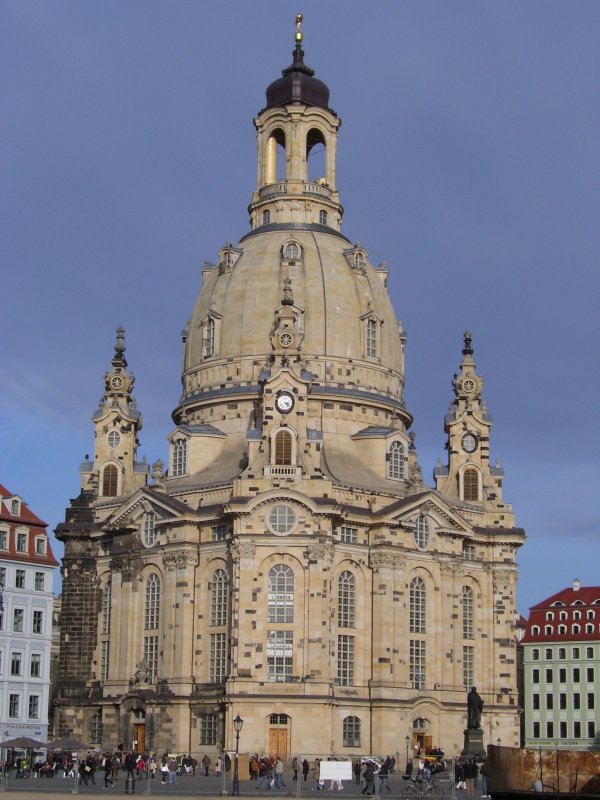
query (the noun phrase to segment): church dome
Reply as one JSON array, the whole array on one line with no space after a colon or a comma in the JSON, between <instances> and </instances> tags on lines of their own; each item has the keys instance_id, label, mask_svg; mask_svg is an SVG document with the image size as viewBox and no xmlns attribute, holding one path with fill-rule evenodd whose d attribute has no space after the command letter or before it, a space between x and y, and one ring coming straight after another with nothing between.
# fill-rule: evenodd
<instances>
[{"instance_id":1,"label":"church dome","mask_svg":"<svg viewBox=\"0 0 600 800\"><path fill-rule=\"evenodd\" d=\"M293 63L281 72L283 76L270 84L266 91L267 104L266 109L290 104L298 104L328 108L329 98L329 90L325 83L314 77L314 71L303 63L304 53L302 49L296 48L293 54Z\"/></svg>"}]
</instances>

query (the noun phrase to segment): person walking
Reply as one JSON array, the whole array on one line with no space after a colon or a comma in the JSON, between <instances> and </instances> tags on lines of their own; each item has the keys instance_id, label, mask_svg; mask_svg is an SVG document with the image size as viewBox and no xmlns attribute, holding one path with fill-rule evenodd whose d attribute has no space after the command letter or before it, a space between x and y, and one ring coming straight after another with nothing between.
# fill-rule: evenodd
<instances>
[{"instance_id":1,"label":"person walking","mask_svg":"<svg viewBox=\"0 0 600 800\"><path fill-rule=\"evenodd\" d=\"M293 779L294 782L296 782L298 777L298 774L299 764L297 756L295 756L292 761Z\"/></svg>"},{"instance_id":2,"label":"person walking","mask_svg":"<svg viewBox=\"0 0 600 800\"><path fill-rule=\"evenodd\" d=\"M363 780L365 781L365 785L361 792L364 796L364 794L375 794L375 775L373 765L369 760L366 764L365 769L363 775Z\"/></svg>"},{"instance_id":3,"label":"person walking","mask_svg":"<svg viewBox=\"0 0 600 800\"><path fill-rule=\"evenodd\" d=\"M205 777L209 777L209 770L211 763L211 759L209 755L205 754L202 760L202 764L205 772Z\"/></svg>"},{"instance_id":4,"label":"person walking","mask_svg":"<svg viewBox=\"0 0 600 800\"><path fill-rule=\"evenodd\" d=\"M108 783L112 787L114 787L114 780L112 779L113 761L111 755L107 754L105 757L103 766L104 774L104 788L107 789L109 788Z\"/></svg>"},{"instance_id":5,"label":"person walking","mask_svg":"<svg viewBox=\"0 0 600 800\"><path fill-rule=\"evenodd\" d=\"M276 758L274 770L275 776L275 781L274 788L277 789L287 787L284 781L283 772L283 763L278 755Z\"/></svg>"},{"instance_id":6,"label":"person walking","mask_svg":"<svg viewBox=\"0 0 600 800\"><path fill-rule=\"evenodd\" d=\"M303 778L304 782L306 782L310 767L309 768L309 763L307 759L305 758L302 763L302 768Z\"/></svg>"},{"instance_id":7,"label":"person walking","mask_svg":"<svg viewBox=\"0 0 600 800\"><path fill-rule=\"evenodd\" d=\"M385 787L389 793L391 789L388 782L389 770L389 764L387 760L386 760L379 770L380 787Z\"/></svg>"}]
</instances>

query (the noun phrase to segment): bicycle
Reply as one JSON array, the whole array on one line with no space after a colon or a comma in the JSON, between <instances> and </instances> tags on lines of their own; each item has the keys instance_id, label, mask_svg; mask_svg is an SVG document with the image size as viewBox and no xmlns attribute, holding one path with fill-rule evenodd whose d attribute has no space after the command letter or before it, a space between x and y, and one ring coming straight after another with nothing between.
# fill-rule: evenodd
<instances>
[{"instance_id":1,"label":"bicycle","mask_svg":"<svg viewBox=\"0 0 600 800\"><path fill-rule=\"evenodd\" d=\"M417 800L420 798L433 798L440 800L444 797L444 791L441 785L432 778L426 778L416 777L414 778L403 776L405 781L404 790L404 797L408 800Z\"/></svg>"}]
</instances>

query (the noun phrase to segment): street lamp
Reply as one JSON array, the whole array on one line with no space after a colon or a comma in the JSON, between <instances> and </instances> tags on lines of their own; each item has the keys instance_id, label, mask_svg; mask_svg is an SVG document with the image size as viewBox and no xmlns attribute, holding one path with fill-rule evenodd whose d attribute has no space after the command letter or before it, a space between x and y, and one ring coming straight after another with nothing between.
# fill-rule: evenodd
<instances>
[{"instance_id":1,"label":"street lamp","mask_svg":"<svg viewBox=\"0 0 600 800\"><path fill-rule=\"evenodd\" d=\"M409 757L409 747L411 740L411 738L408 734L405 739L406 747L406 765L408 765Z\"/></svg>"},{"instance_id":2,"label":"street lamp","mask_svg":"<svg viewBox=\"0 0 600 800\"><path fill-rule=\"evenodd\" d=\"M239 780L238 765L239 743L240 733L243 726L243 720L238 713L236 717L233 721L233 725L236 736L236 745L234 769L233 782L233 788L232 795L239 796Z\"/></svg>"}]
</instances>

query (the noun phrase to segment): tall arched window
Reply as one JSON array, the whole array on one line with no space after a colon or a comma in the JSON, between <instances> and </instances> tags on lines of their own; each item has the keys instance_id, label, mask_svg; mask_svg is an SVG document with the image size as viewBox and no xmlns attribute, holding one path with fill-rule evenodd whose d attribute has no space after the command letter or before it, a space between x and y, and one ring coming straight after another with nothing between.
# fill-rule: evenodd
<instances>
[{"instance_id":1,"label":"tall arched window","mask_svg":"<svg viewBox=\"0 0 600 800\"><path fill-rule=\"evenodd\" d=\"M472 588L468 586L463 586L462 591L462 607L463 629L463 639L474 639L474 623L473 619L474 607L474 596Z\"/></svg>"},{"instance_id":2,"label":"tall arched window","mask_svg":"<svg viewBox=\"0 0 600 800\"><path fill-rule=\"evenodd\" d=\"M402 443L398 441L393 441L389 450L388 475L390 478L403 479L405 474L404 447Z\"/></svg>"},{"instance_id":3,"label":"tall arched window","mask_svg":"<svg viewBox=\"0 0 600 800\"><path fill-rule=\"evenodd\" d=\"M187 465L187 440L182 438L177 440L173 443L172 456L172 471L174 477L181 476L186 473Z\"/></svg>"},{"instance_id":4,"label":"tall arched window","mask_svg":"<svg viewBox=\"0 0 600 800\"><path fill-rule=\"evenodd\" d=\"M268 621L274 623L289 623L293 622L294 613L294 575L292 570L289 566L282 564L278 564L269 571L268 580Z\"/></svg>"},{"instance_id":5,"label":"tall arched window","mask_svg":"<svg viewBox=\"0 0 600 800\"><path fill-rule=\"evenodd\" d=\"M349 571L345 571L340 574L338 585L338 626L346 628L355 628L356 584L354 574Z\"/></svg>"},{"instance_id":6,"label":"tall arched window","mask_svg":"<svg viewBox=\"0 0 600 800\"><path fill-rule=\"evenodd\" d=\"M218 569L214 574L211 586L211 626L223 626L227 624L228 601L228 581L226 573L223 569Z\"/></svg>"},{"instance_id":7,"label":"tall arched window","mask_svg":"<svg viewBox=\"0 0 600 800\"><path fill-rule=\"evenodd\" d=\"M116 466L112 464L107 464L104 469L102 476L102 496L109 497L113 497L117 496L118 486L118 471Z\"/></svg>"},{"instance_id":8,"label":"tall arched window","mask_svg":"<svg viewBox=\"0 0 600 800\"><path fill-rule=\"evenodd\" d=\"M144 541L146 545L150 546L154 544L156 540L156 535L157 535L155 526L156 520L156 516L155 512L151 511L146 514L144 521L143 529Z\"/></svg>"},{"instance_id":9,"label":"tall arched window","mask_svg":"<svg viewBox=\"0 0 600 800\"><path fill-rule=\"evenodd\" d=\"M292 461L293 443L290 431L285 430L281 430L276 433L274 442L275 452L274 461L275 465L291 465Z\"/></svg>"},{"instance_id":10,"label":"tall arched window","mask_svg":"<svg viewBox=\"0 0 600 800\"><path fill-rule=\"evenodd\" d=\"M427 518L420 514L415 523L413 531L413 536L416 546L422 549L426 548L429 540L429 524Z\"/></svg>"},{"instance_id":11,"label":"tall arched window","mask_svg":"<svg viewBox=\"0 0 600 800\"><path fill-rule=\"evenodd\" d=\"M145 604L145 630L151 630L158 629L160 616L160 579L157 574L153 573L148 578L146 583Z\"/></svg>"},{"instance_id":12,"label":"tall arched window","mask_svg":"<svg viewBox=\"0 0 600 800\"><path fill-rule=\"evenodd\" d=\"M426 589L424 581L419 577L415 577L411 582L409 592L409 624L411 633L426 633Z\"/></svg>"},{"instance_id":13,"label":"tall arched window","mask_svg":"<svg viewBox=\"0 0 600 800\"><path fill-rule=\"evenodd\" d=\"M473 468L466 468L463 473L463 499L466 501L477 501L480 499L479 494L479 474L477 469Z\"/></svg>"}]
</instances>

